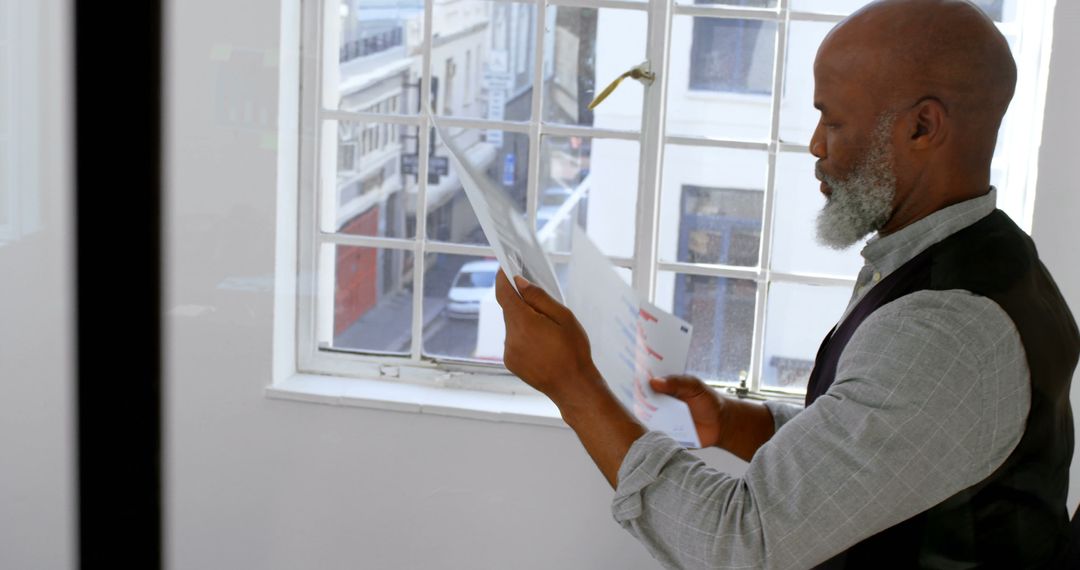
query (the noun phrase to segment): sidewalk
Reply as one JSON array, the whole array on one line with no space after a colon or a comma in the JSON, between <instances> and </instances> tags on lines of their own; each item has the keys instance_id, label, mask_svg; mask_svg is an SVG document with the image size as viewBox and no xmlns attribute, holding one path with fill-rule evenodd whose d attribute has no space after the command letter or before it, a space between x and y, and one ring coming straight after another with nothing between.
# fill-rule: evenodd
<instances>
[{"instance_id":1,"label":"sidewalk","mask_svg":"<svg viewBox=\"0 0 1080 570\"><path fill-rule=\"evenodd\" d=\"M408 352L411 345L411 327L413 307L412 289L407 289L385 297L346 330L335 338L334 346L338 348L392 352ZM423 304L423 322L425 329L441 314L446 303L446 298L426 297Z\"/></svg>"}]
</instances>

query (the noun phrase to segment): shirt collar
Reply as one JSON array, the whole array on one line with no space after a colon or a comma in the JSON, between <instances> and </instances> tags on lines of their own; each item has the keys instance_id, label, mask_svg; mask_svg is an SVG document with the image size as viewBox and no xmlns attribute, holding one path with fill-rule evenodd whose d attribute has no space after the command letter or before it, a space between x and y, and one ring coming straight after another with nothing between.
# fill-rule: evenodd
<instances>
[{"instance_id":1,"label":"shirt collar","mask_svg":"<svg viewBox=\"0 0 1080 570\"><path fill-rule=\"evenodd\" d=\"M997 188L992 187L986 194L941 209L892 234L885 236L876 235L869 240L861 252L867 264L871 265L883 276L893 271L923 251L953 234L971 225L994 211L996 207Z\"/></svg>"}]
</instances>

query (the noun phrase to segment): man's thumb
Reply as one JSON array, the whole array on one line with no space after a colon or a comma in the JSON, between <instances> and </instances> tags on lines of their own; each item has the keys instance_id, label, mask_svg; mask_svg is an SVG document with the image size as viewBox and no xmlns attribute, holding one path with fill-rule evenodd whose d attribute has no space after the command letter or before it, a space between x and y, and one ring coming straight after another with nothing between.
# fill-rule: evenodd
<instances>
[{"instance_id":1,"label":"man's thumb","mask_svg":"<svg viewBox=\"0 0 1080 570\"><path fill-rule=\"evenodd\" d=\"M671 376L664 378L650 378L650 385L656 392L673 396L683 400L695 397L705 392L708 388L705 384L696 378L675 376Z\"/></svg>"},{"instance_id":2,"label":"man's thumb","mask_svg":"<svg viewBox=\"0 0 1080 570\"><path fill-rule=\"evenodd\" d=\"M515 274L514 279L522 299L536 311L544 315L558 323L563 323L569 311L556 301L541 288L533 284L523 277Z\"/></svg>"}]
</instances>

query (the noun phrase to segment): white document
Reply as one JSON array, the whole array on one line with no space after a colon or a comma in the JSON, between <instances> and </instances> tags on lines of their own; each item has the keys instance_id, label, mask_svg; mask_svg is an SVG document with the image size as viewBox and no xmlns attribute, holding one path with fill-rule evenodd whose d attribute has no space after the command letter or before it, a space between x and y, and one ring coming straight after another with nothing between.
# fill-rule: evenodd
<instances>
[{"instance_id":1,"label":"white document","mask_svg":"<svg viewBox=\"0 0 1080 570\"><path fill-rule=\"evenodd\" d=\"M664 432L685 447L700 448L700 442L687 405L677 398L654 392L649 384L649 378L685 373L692 329L690 324L640 298L634 290L622 280L609 261L579 227L575 225L566 304L574 313L588 334L594 363L623 405L651 430Z\"/></svg>"},{"instance_id":2,"label":"white document","mask_svg":"<svg viewBox=\"0 0 1080 570\"><path fill-rule=\"evenodd\" d=\"M513 277L518 274L541 288L557 301L563 303L563 296L555 273L539 241L529 225L502 190L490 182L488 178L466 159L464 150L460 147L429 111L428 115L449 152L449 160L453 164L484 233L493 247L500 265L509 278L513 288L517 290Z\"/></svg>"},{"instance_id":3,"label":"white document","mask_svg":"<svg viewBox=\"0 0 1080 570\"><path fill-rule=\"evenodd\" d=\"M429 111L428 115L449 152L449 159L454 166L485 235L491 243L500 265L513 283L513 276L521 275L570 308L588 333L596 366L623 405L650 429L666 433L685 447L698 448L700 444L687 405L678 399L654 392L648 382L649 378L684 373L692 330L690 324L642 300L619 276L609 261L576 224L571 258L569 296L565 301L553 269L536 235L502 190L494 185L465 158L465 153Z\"/></svg>"}]
</instances>

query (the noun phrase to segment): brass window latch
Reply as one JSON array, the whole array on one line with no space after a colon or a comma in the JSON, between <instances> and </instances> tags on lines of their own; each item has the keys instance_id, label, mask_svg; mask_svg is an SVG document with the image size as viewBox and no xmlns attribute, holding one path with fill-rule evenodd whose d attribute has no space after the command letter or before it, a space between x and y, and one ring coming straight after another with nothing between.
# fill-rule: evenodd
<instances>
[{"instance_id":1,"label":"brass window latch","mask_svg":"<svg viewBox=\"0 0 1080 570\"><path fill-rule=\"evenodd\" d=\"M649 62L645 61L622 74L610 84L599 94L595 97L588 107L591 111L611 94L620 84L625 78L631 78L640 81L643 85L650 86L655 80L655 73L651 72Z\"/></svg>"}]
</instances>

